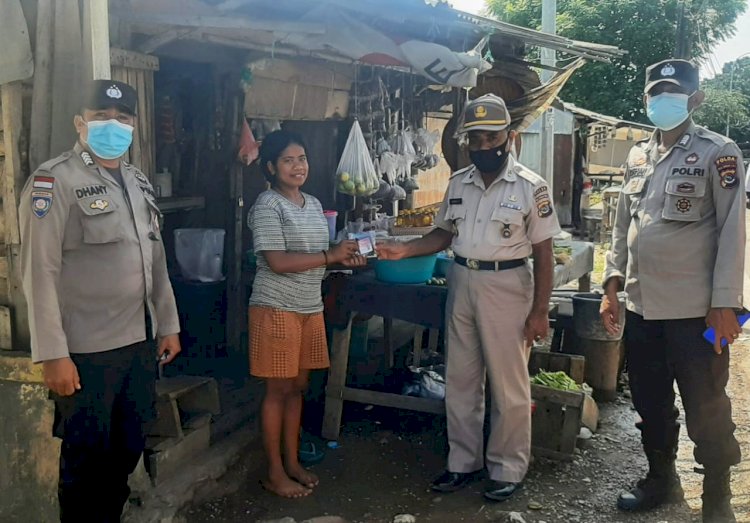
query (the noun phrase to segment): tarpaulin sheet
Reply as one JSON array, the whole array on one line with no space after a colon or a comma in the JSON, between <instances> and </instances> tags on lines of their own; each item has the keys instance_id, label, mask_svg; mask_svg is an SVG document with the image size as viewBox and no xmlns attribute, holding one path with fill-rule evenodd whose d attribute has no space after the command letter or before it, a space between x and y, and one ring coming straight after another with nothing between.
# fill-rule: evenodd
<instances>
[{"instance_id":1,"label":"tarpaulin sheet","mask_svg":"<svg viewBox=\"0 0 750 523\"><path fill-rule=\"evenodd\" d=\"M33 73L33 59L30 44L29 32L22 8L20 0L0 0L0 50L0 84L21 80L31 77Z\"/></svg>"}]
</instances>

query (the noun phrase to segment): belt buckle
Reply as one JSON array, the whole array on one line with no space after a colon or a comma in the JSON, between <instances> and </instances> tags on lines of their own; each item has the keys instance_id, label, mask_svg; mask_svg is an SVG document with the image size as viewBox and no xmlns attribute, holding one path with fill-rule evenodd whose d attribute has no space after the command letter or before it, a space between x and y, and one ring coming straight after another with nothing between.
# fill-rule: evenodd
<instances>
[{"instance_id":1,"label":"belt buckle","mask_svg":"<svg viewBox=\"0 0 750 523\"><path fill-rule=\"evenodd\" d=\"M479 270L479 261L477 260L471 259L467 259L467 267L470 269L475 270Z\"/></svg>"}]
</instances>

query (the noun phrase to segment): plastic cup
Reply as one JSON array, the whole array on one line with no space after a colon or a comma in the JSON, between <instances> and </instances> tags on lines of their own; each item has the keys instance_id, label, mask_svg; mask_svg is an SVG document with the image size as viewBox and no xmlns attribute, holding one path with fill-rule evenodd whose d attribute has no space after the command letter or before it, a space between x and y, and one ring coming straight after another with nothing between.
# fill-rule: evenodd
<instances>
[{"instance_id":1,"label":"plastic cup","mask_svg":"<svg viewBox=\"0 0 750 523\"><path fill-rule=\"evenodd\" d=\"M336 221L338 213L337 211L328 210L324 210L324 215L328 223L329 235L329 240L331 241L335 240L336 234Z\"/></svg>"}]
</instances>

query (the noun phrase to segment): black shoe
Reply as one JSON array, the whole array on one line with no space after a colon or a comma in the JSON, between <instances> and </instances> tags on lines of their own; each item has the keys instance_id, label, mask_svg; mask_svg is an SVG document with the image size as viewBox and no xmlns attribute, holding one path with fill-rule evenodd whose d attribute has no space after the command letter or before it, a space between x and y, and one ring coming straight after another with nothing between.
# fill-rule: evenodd
<instances>
[{"instance_id":1,"label":"black shoe","mask_svg":"<svg viewBox=\"0 0 750 523\"><path fill-rule=\"evenodd\" d=\"M501 502L507 500L516 492L522 489L523 487L522 483L518 483L499 481L492 481L484 493L484 497L490 500Z\"/></svg>"},{"instance_id":2,"label":"black shoe","mask_svg":"<svg viewBox=\"0 0 750 523\"><path fill-rule=\"evenodd\" d=\"M704 523L736 523L736 519L731 506L731 499L732 495L730 485L730 473L728 469L723 470L706 470L703 483L702 508L702 519Z\"/></svg>"},{"instance_id":3,"label":"black shoe","mask_svg":"<svg viewBox=\"0 0 750 523\"><path fill-rule=\"evenodd\" d=\"M477 472L463 473L457 473L446 471L431 484L431 490L439 492L448 493L457 491L464 487L475 479Z\"/></svg>"},{"instance_id":4,"label":"black shoe","mask_svg":"<svg viewBox=\"0 0 750 523\"><path fill-rule=\"evenodd\" d=\"M620 494L617 501L617 508L624 511L647 511L667 503L680 503L684 498L684 493L678 478L676 481L672 478L662 479L656 479L648 476L644 479L640 480L634 488L629 491Z\"/></svg>"},{"instance_id":5,"label":"black shoe","mask_svg":"<svg viewBox=\"0 0 750 523\"><path fill-rule=\"evenodd\" d=\"M654 451L647 453L649 464L649 471L646 477L638 482L634 488L619 495L617 502L618 509L625 511L644 511L652 509L666 503L676 503L684 500L684 493L675 467L674 454Z\"/></svg>"}]
</instances>

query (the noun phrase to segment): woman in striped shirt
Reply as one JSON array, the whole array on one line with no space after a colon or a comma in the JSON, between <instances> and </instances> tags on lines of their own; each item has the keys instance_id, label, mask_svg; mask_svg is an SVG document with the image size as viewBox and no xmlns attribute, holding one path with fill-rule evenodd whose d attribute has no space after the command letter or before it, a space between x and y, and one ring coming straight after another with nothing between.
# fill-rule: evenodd
<instances>
[{"instance_id":1,"label":"woman in striped shirt","mask_svg":"<svg viewBox=\"0 0 750 523\"><path fill-rule=\"evenodd\" d=\"M263 481L264 488L284 497L295 498L307 496L318 483L318 478L300 464L298 458L299 436L303 398L310 370L329 367L321 290L321 284L327 264L340 264L352 267L366 264L365 258L359 254L356 241L346 240L329 249L329 233L321 204L316 198L300 191L308 176L306 149L300 136L286 131L276 131L265 137L260 149L261 168L272 187L259 196L248 217L257 258L257 270L249 305L250 371L253 376L264 378L266 385L261 414L264 445L269 464L268 478Z\"/></svg>"}]
</instances>

